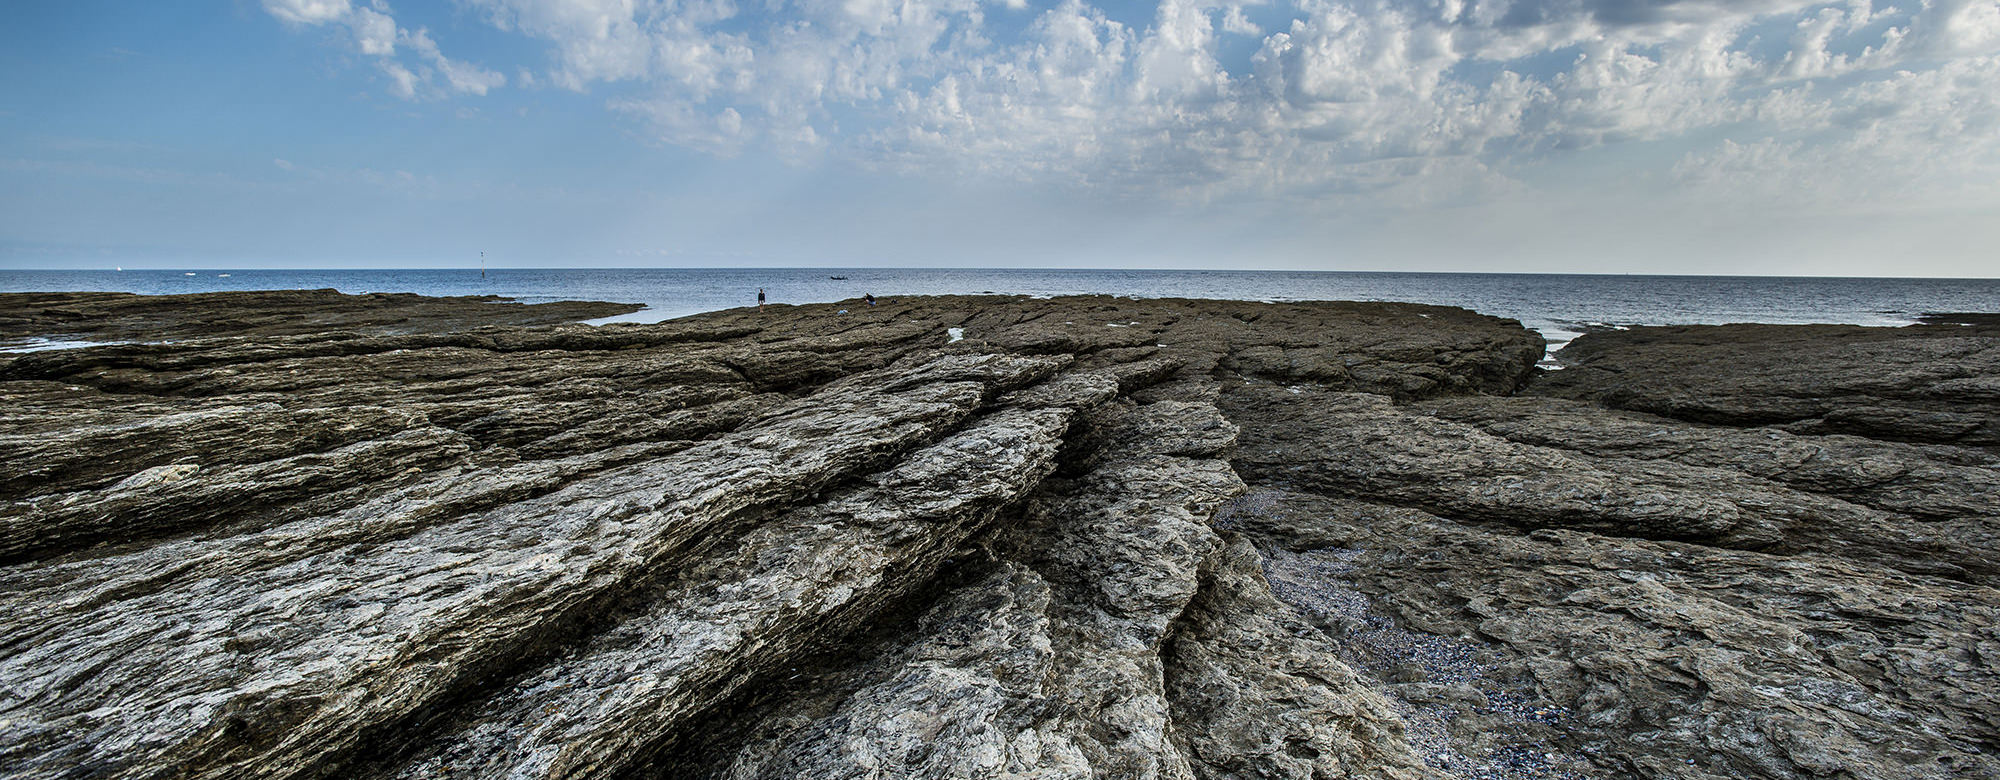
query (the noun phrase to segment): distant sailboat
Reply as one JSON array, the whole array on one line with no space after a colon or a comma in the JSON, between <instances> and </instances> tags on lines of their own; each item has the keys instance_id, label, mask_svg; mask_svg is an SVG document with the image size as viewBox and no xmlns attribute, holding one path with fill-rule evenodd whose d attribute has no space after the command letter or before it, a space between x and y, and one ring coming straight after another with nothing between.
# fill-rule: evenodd
<instances>
[{"instance_id":1,"label":"distant sailboat","mask_svg":"<svg viewBox=\"0 0 2000 780\"><path fill-rule=\"evenodd\" d=\"M188 276L192 277L198 275L194 272L186 272L185 271L184 276Z\"/></svg>"}]
</instances>

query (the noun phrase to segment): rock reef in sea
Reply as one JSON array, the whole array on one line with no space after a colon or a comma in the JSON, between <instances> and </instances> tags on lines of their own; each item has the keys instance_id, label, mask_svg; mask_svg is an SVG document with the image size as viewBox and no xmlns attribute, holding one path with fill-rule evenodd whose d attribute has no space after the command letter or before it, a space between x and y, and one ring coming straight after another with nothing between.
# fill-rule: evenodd
<instances>
[{"instance_id":1,"label":"rock reef in sea","mask_svg":"<svg viewBox=\"0 0 2000 780\"><path fill-rule=\"evenodd\" d=\"M0 778L1820 778L2000 777L2000 331L1990 326L1637 328L1583 334L1544 372L1542 338L1514 322L1431 305L966 296L736 310L647 325L546 325L630 309L296 292L130 300L93 294L0 295L0 338L176 339L0 357Z\"/></svg>"}]
</instances>

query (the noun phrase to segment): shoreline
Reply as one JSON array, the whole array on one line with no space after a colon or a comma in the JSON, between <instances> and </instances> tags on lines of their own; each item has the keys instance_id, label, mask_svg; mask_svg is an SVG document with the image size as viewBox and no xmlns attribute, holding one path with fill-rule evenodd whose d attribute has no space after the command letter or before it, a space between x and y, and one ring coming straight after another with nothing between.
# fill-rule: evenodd
<instances>
[{"instance_id":1,"label":"shoreline","mask_svg":"<svg viewBox=\"0 0 2000 780\"><path fill-rule=\"evenodd\" d=\"M2000 311L2000 280L1574 276L1481 274L1120 271L880 269L714 269L694 271L667 269L507 269L482 280L475 271L243 271L227 279L182 277L171 272L79 273L45 277L0 271L0 289L76 289L91 279L98 288L151 293L331 287L354 293L390 290L437 296L497 294L528 301L567 299L633 301L651 307L640 319L657 320L754 304L756 288L767 288L772 303L826 303L862 297L949 294L1069 295L1084 294L1248 300L1354 300L1399 301L1454 306L1517 319L1545 333L1553 329L1577 331L1573 323L1650 324L1795 323L1809 321L1871 325L1901 325L1928 311Z\"/></svg>"},{"instance_id":2,"label":"shoreline","mask_svg":"<svg viewBox=\"0 0 2000 780\"><path fill-rule=\"evenodd\" d=\"M1651 321L1601 321L1550 315L1546 319L1513 317L1542 335L1548 346L1541 366L1555 370L1562 366L1555 354L1575 338L1588 333L1636 328L1725 323L1697 317L1674 317ZM1948 324L1989 323L1998 315L1960 312L1912 311L1894 315L1882 311L1870 315L1813 319L1782 315L1728 321L1741 324L1849 324L1870 327L1902 327L1921 324ZM21 316L8 317L5 307L22 308L18 305L0 303L0 354L16 354L53 349L82 348L98 344L144 343L152 339L92 340L48 337L76 336L51 330L36 334L18 333ZM619 323L651 324L747 307L742 302L705 309L658 309L659 301L628 304L634 308L598 316L573 318L576 323L595 326ZM601 305L543 295L483 295L462 297L548 309L550 304L573 305ZM778 302L780 306L829 304L859 306L857 293L849 298L802 304ZM329 293L335 290L286 288L259 291L265 294ZM24 295L87 295L83 292L0 293L0 301L12 300ZM1338 300L1277 299L1257 300L1270 305L1293 303L1330 303ZM1170 295L1112 295L1117 300L1142 301L1175 297ZM1027 300L1047 300L1058 295L1021 293L1009 295ZM523 324L518 317L494 316L488 322ZM1424 302L1376 299L1352 299L1371 302L1420 304ZM358 295L408 295L413 293L370 293ZM548 317L542 324L564 321L557 317ZM1996 288L1995 302L2000 305L2000 288ZM1202 300L1230 300L1226 298L1197 297ZM1687 277L1701 279L1721 279L1729 277ZM1101 270L1106 275L1124 272ZM726 269L700 269L720 273ZM926 297L887 295L881 297ZM1471 277L1479 274L1457 274Z\"/></svg>"}]
</instances>

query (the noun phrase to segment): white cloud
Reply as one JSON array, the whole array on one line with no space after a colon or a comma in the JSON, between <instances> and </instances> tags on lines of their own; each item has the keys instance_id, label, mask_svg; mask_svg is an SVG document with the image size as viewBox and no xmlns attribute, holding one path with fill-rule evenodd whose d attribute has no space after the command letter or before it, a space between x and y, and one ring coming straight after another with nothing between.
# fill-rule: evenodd
<instances>
[{"instance_id":1,"label":"white cloud","mask_svg":"<svg viewBox=\"0 0 2000 780\"><path fill-rule=\"evenodd\" d=\"M1225 31L1233 34L1249 36L1258 36L1263 34L1263 30L1250 20L1245 13L1241 5L1229 5L1225 12L1221 25Z\"/></svg>"},{"instance_id":2,"label":"white cloud","mask_svg":"<svg viewBox=\"0 0 2000 780\"><path fill-rule=\"evenodd\" d=\"M1726 186L1772 199L1802 200L1805 186L1747 187L1747 181L1804 182L1815 165L1841 169L1840 191L1913 194L2000 188L1959 172L1994 168L2000 0L1417 0L1159 0L1145 22L1122 23L1090 1L1066 0L1031 12L1022 31L1017 0L462 0L483 22L548 45L543 70L523 69L513 80L585 92L616 84L610 110L638 121L660 142L731 156L755 147L803 161L834 154L890 171L1033 181L1147 198L1208 199L1234 195L1341 202L1448 202L1518 196L1568 157L1624 151L1634 185L1701 192ZM426 31L395 28L387 7L315 0L266 0L265 9L291 26L344 24L400 95L483 94L507 82L499 72L444 57Z\"/></svg>"},{"instance_id":3,"label":"white cloud","mask_svg":"<svg viewBox=\"0 0 2000 780\"><path fill-rule=\"evenodd\" d=\"M682 102L666 101L621 100L612 102L612 108L643 118L661 141L723 156L732 156L741 151L749 139L742 114L730 106L708 113Z\"/></svg>"},{"instance_id":4,"label":"white cloud","mask_svg":"<svg viewBox=\"0 0 2000 780\"><path fill-rule=\"evenodd\" d=\"M631 0L466 0L466 4L483 11L496 26L555 43L559 65L550 78L559 85L578 90L592 82L642 78L650 74L655 47L674 44L676 39L696 39L692 27L727 18L735 12L725 0L708 3L642 3Z\"/></svg>"},{"instance_id":5,"label":"white cloud","mask_svg":"<svg viewBox=\"0 0 2000 780\"><path fill-rule=\"evenodd\" d=\"M263 0L263 7L272 15L289 24L300 25L317 25L344 18L351 10L349 2L345 0Z\"/></svg>"},{"instance_id":6,"label":"white cloud","mask_svg":"<svg viewBox=\"0 0 2000 780\"><path fill-rule=\"evenodd\" d=\"M398 28L391 16L365 7L352 10L347 19L355 37L356 44L363 54L386 57L394 55Z\"/></svg>"},{"instance_id":7,"label":"white cloud","mask_svg":"<svg viewBox=\"0 0 2000 780\"><path fill-rule=\"evenodd\" d=\"M2000 3L1995 0L1922 0L1924 9L1911 28L1920 49L1934 54L1947 55L1990 54L2000 50Z\"/></svg>"},{"instance_id":8,"label":"white cloud","mask_svg":"<svg viewBox=\"0 0 2000 780\"><path fill-rule=\"evenodd\" d=\"M1147 101L1212 98L1227 86L1229 76L1220 69L1213 52L1215 42L1208 14L1192 0L1161 0L1153 27L1141 44L1138 54L1137 90L1139 99Z\"/></svg>"},{"instance_id":9,"label":"white cloud","mask_svg":"<svg viewBox=\"0 0 2000 780\"><path fill-rule=\"evenodd\" d=\"M424 60L444 77L445 85L452 91L465 94L484 95L491 89L503 86L507 79L500 73L465 62L452 60L444 56L424 28L419 28L415 32L403 31L400 37Z\"/></svg>"},{"instance_id":10,"label":"white cloud","mask_svg":"<svg viewBox=\"0 0 2000 780\"><path fill-rule=\"evenodd\" d=\"M351 34L354 47L363 55L374 57L376 66L386 80L390 94L413 101L427 92L482 95L507 83L503 74L469 63L446 58L424 28L413 31L398 26L385 0L375 0L367 7L357 7L345 0L262 0L265 10L289 26L306 27L334 24L344 26ZM402 62L398 55L399 44L414 53L418 60L415 64Z\"/></svg>"}]
</instances>

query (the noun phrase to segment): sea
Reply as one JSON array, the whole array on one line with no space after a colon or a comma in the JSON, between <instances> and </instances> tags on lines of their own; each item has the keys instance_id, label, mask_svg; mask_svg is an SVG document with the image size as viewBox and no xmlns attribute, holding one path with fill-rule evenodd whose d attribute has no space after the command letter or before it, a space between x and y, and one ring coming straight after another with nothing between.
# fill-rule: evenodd
<instances>
[{"instance_id":1,"label":"sea","mask_svg":"<svg viewBox=\"0 0 2000 780\"><path fill-rule=\"evenodd\" d=\"M646 310L591 322L653 322L714 310L754 305L760 287L772 303L827 303L875 295L995 294L1033 296L1092 294L1138 298L1175 297L1272 301L1332 300L1412 302L1453 306L1517 320L1545 335L1552 352L1582 332L1646 325L1739 323L1841 323L1875 326L1906 326L1927 312L2000 312L2000 279L1871 278L1193 270L933 269L871 268L587 269L446 269L264 270L224 269L126 270L0 270L0 291L114 291L160 294L245 290L333 288L348 293L405 292L429 295L499 295L530 303L560 300L602 300L646 304ZM51 342L29 347L58 348L76 344Z\"/></svg>"}]
</instances>

